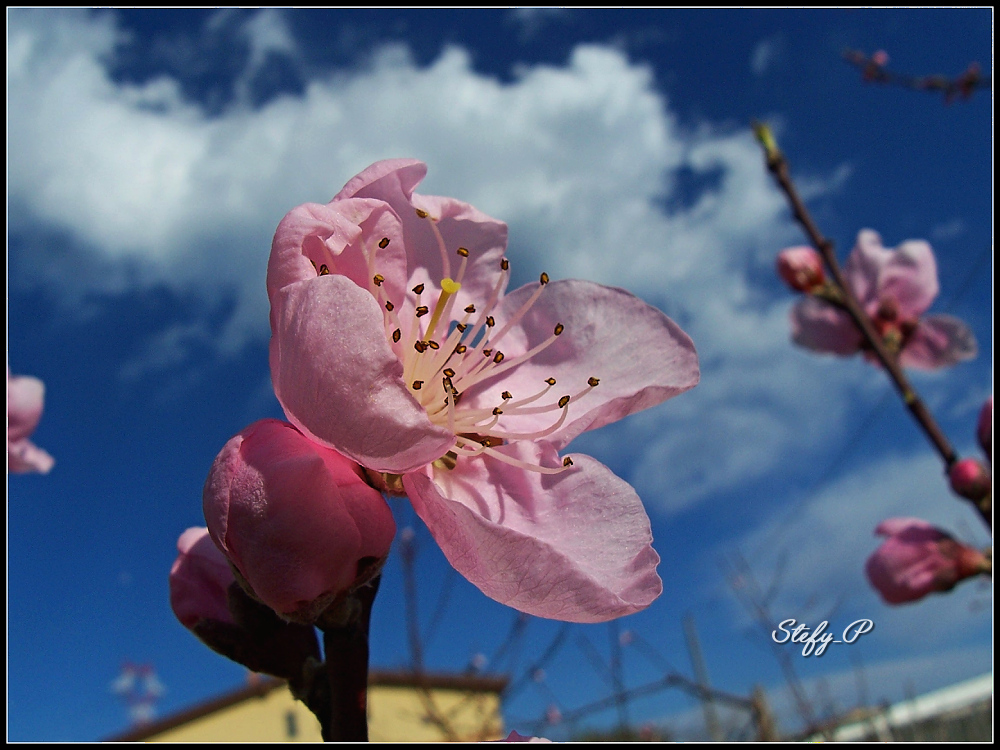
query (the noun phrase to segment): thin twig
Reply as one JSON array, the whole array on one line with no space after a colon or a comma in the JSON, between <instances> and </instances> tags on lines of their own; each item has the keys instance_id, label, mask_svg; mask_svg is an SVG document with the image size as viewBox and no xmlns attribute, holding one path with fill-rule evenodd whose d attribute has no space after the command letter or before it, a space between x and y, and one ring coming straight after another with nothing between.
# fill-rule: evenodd
<instances>
[{"instance_id":1,"label":"thin twig","mask_svg":"<svg viewBox=\"0 0 1000 750\"><path fill-rule=\"evenodd\" d=\"M768 126L762 123L754 123L754 132L765 153L767 167L786 196L796 220L801 226L812 244L821 254L841 294L840 304L860 331L866 343L890 377L904 403L941 457L947 473L958 460L958 455L901 368L897 358L885 346L851 288L847 284L835 254L833 243L822 234L804 204L791 178L787 160L778 147ZM973 503L986 523L991 529L991 510L988 496L982 501Z\"/></svg>"}]
</instances>

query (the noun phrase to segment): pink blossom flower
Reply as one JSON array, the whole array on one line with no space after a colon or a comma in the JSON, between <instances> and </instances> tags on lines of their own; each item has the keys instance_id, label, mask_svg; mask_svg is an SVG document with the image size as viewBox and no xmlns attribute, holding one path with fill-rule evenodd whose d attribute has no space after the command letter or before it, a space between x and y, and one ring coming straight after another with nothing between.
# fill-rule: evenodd
<instances>
[{"instance_id":1,"label":"pink blossom flower","mask_svg":"<svg viewBox=\"0 0 1000 750\"><path fill-rule=\"evenodd\" d=\"M173 611L182 624L191 629L201 620L205 619L228 623L234 623L228 605L227 592L235 577L225 557L211 539L207 528L194 527L186 530L180 537L177 544L179 555L170 571L170 600Z\"/></svg>"},{"instance_id":2,"label":"pink blossom flower","mask_svg":"<svg viewBox=\"0 0 1000 750\"><path fill-rule=\"evenodd\" d=\"M592 457L558 455L575 436L656 404L696 385L699 375L695 346L680 328L660 312L625 291L582 281L540 281L505 295L511 267L505 257L507 226L456 199L417 195L413 191L426 172L426 165L410 159L376 162L352 180L328 205L306 204L290 211L276 230L268 270L272 334L270 356L274 389L289 419L307 435L383 475L388 490L407 495L453 566L490 597L537 616L584 622L603 621L645 608L662 590L648 519L634 490Z\"/></svg>"},{"instance_id":3,"label":"pink blossom flower","mask_svg":"<svg viewBox=\"0 0 1000 750\"><path fill-rule=\"evenodd\" d=\"M28 376L12 376L8 367L7 374L8 420L8 472L24 473L29 472L48 473L54 464L54 459L45 451L34 445L28 438L36 429L41 417L44 401L44 385L41 380Z\"/></svg>"},{"instance_id":4,"label":"pink blossom flower","mask_svg":"<svg viewBox=\"0 0 1000 750\"><path fill-rule=\"evenodd\" d=\"M980 573L986 570L987 561L981 552L958 542L941 530L922 520L910 518L894 518L883 521L876 529L876 534L889 537L868 559L865 569L870 583L881 595L884 601L890 604L900 604L918 600L933 592L950 590L961 580Z\"/></svg>"},{"instance_id":5,"label":"pink blossom flower","mask_svg":"<svg viewBox=\"0 0 1000 750\"><path fill-rule=\"evenodd\" d=\"M846 282L888 345L899 353L900 365L931 370L973 358L977 351L974 337L966 325L954 317L942 315L922 316L938 294L936 262L930 246L922 240L906 241L894 250L885 249L877 232L865 229L859 233L856 244L845 266ZM809 297L799 301L792 313L793 340L799 345L816 351L848 356L862 350L862 335L846 312L819 298Z\"/></svg>"},{"instance_id":6,"label":"pink blossom flower","mask_svg":"<svg viewBox=\"0 0 1000 750\"><path fill-rule=\"evenodd\" d=\"M805 246L799 246L785 249L778 254L777 261L777 270L779 275L794 291L809 292L824 283L825 279L823 260L817 251L811 247Z\"/></svg>"},{"instance_id":7,"label":"pink blossom flower","mask_svg":"<svg viewBox=\"0 0 1000 750\"><path fill-rule=\"evenodd\" d=\"M269 419L251 424L227 443L213 463L203 492L203 508L210 535L259 600L290 620L307 623L314 621L332 602L378 570L389 550L396 526L384 498L364 480L361 468L337 453L311 441L287 423Z\"/></svg>"}]
</instances>

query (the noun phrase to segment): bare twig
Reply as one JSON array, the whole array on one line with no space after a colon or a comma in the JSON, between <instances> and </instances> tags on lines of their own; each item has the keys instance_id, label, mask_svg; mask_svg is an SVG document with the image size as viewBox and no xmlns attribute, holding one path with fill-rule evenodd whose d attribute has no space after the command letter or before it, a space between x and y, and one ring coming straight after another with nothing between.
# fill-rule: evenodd
<instances>
[{"instance_id":1,"label":"bare twig","mask_svg":"<svg viewBox=\"0 0 1000 750\"><path fill-rule=\"evenodd\" d=\"M982 75L979 63L972 62L963 73L953 78L938 74L919 77L893 72L885 67L888 57L884 52L877 52L869 56L857 50L847 49L843 53L844 59L861 70L863 79L869 82L897 86L917 90L943 93L946 104L960 97L967 100L977 88L989 89L992 84L991 77Z\"/></svg>"}]
</instances>

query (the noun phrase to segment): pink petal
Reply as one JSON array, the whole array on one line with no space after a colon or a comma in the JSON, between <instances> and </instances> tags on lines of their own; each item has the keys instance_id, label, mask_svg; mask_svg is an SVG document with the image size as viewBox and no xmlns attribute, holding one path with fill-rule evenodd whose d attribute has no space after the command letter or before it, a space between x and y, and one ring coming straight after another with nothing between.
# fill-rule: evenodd
<instances>
[{"instance_id":1,"label":"pink petal","mask_svg":"<svg viewBox=\"0 0 1000 750\"><path fill-rule=\"evenodd\" d=\"M8 370L7 389L8 443L28 437L35 431L42 415L44 402L44 383L37 378L26 376L11 376Z\"/></svg>"},{"instance_id":2,"label":"pink petal","mask_svg":"<svg viewBox=\"0 0 1000 750\"><path fill-rule=\"evenodd\" d=\"M799 301L791 311L792 340L800 346L815 351L846 356L856 353L861 348L862 336L848 315L830 304L814 297L808 297Z\"/></svg>"},{"instance_id":3,"label":"pink petal","mask_svg":"<svg viewBox=\"0 0 1000 750\"><path fill-rule=\"evenodd\" d=\"M44 402L44 385L41 380L28 376L12 376L8 367L7 388L8 406L7 410L8 430L7 458L8 472L19 473L35 472L48 473L54 465L54 459L45 451L35 445L28 438L36 429L42 414Z\"/></svg>"},{"instance_id":4,"label":"pink petal","mask_svg":"<svg viewBox=\"0 0 1000 750\"><path fill-rule=\"evenodd\" d=\"M929 308L939 291L935 258L929 244L920 240L906 241L894 250L885 249L877 232L865 229L859 232L856 244L845 266L845 275L847 282L869 314L874 314L881 297L888 295L897 301L900 317L918 317Z\"/></svg>"},{"instance_id":5,"label":"pink petal","mask_svg":"<svg viewBox=\"0 0 1000 750\"><path fill-rule=\"evenodd\" d=\"M315 278L325 265L329 273L349 278L363 289L369 290L373 274L378 273L384 277L384 288L389 298L399 300L404 297L407 280L406 257L401 226L395 213L384 202L362 199L348 199L325 205L310 203L296 207L284 217L276 230L268 263L267 286L269 299L273 299L278 291L292 283ZM377 245L384 238L390 239L386 248ZM370 270L368 260L371 253L376 254Z\"/></svg>"},{"instance_id":6,"label":"pink petal","mask_svg":"<svg viewBox=\"0 0 1000 750\"><path fill-rule=\"evenodd\" d=\"M589 377L599 378L599 385L568 407L570 414L561 428L544 439L559 449L582 432L608 424L680 394L698 384L700 374L696 351L689 337L665 314L625 291L578 280L552 281L520 321L500 341L489 343L509 360L551 337L557 324L563 324L564 330L554 343L525 362L466 392L469 405L490 408L502 402L501 393L509 390L516 400L530 396L545 388L545 378L557 379L550 401L587 390ZM501 418L501 428L522 434L543 429L553 424L560 414L554 412ZM538 285L527 285L505 297L496 313L497 332L514 316Z\"/></svg>"},{"instance_id":7,"label":"pink petal","mask_svg":"<svg viewBox=\"0 0 1000 750\"><path fill-rule=\"evenodd\" d=\"M272 302L271 366L273 386L289 420L315 440L376 471L402 473L424 465L442 456L455 441L451 432L433 424L401 380L403 366L388 344L382 313L372 296L345 277L329 275L289 285L276 294Z\"/></svg>"},{"instance_id":8,"label":"pink petal","mask_svg":"<svg viewBox=\"0 0 1000 750\"><path fill-rule=\"evenodd\" d=\"M13 443L8 443L8 471L15 473L26 473L31 472L48 473L54 465L54 460L52 456L26 439L22 439Z\"/></svg>"},{"instance_id":9,"label":"pink petal","mask_svg":"<svg viewBox=\"0 0 1000 750\"><path fill-rule=\"evenodd\" d=\"M178 540L179 555L170 570L170 603L176 616L185 627L191 628L201 619L210 619L232 624L233 619L228 606L228 586L236 580L223 553L217 548L209 535L208 528L196 528L187 529Z\"/></svg>"},{"instance_id":10,"label":"pink petal","mask_svg":"<svg viewBox=\"0 0 1000 750\"><path fill-rule=\"evenodd\" d=\"M660 559L653 549L649 520L637 495L630 486L597 461L587 456L573 455L574 468L557 475L544 475L485 457L459 460L455 470L433 470L433 479L425 473L406 474L402 480L413 504L452 565L487 596L531 615L575 622L599 622L630 614L647 607L663 590L655 569ZM559 459L551 445L518 443L496 449L507 455L537 465L558 466Z\"/></svg>"},{"instance_id":11,"label":"pink petal","mask_svg":"<svg viewBox=\"0 0 1000 750\"><path fill-rule=\"evenodd\" d=\"M456 253L461 246L469 250L469 261L461 281L462 287L456 296L455 309L460 310L472 303L479 307L487 300L502 277L500 263L507 241L507 226L463 202L450 198L417 195L412 192L426 174L426 165L418 161L401 159L378 162L351 180L337 196L335 202L350 197L377 199L388 203L402 220L407 260L410 272L409 288L422 283L437 290L442 277L457 278L461 258ZM429 213L442 237L444 246L444 258L430 221L417 215L417 208ZM400 313L401 318L409 318L415 299L411 294L406 314Z\"/></svg>"},{"instance_id":12,"label":"pink petal","mask_svg":"<svg viewBox=\"0 0 1000 750\"><path fill-rule=\"evenodd\" d=\"M881 293L891 295L898 301L900 314L905 317L919 317L930 307L939 292L938 278L935 258L932 250L928 243L922 240L910 240L902 243L898 246L889 261L882 270L880 279Z\"/></svg>"},{"instance_id":13,"label":"pink petal","mask_svg":"<svg viewBox=\"0 0 1000 750\"><path fill-rule=\"evenodd\" d=\"M977 345L971 330L960 320L951 316L937 315L925 317L919 320L916 330L907 341L900 355L901 366L929 370L953 365L975 357L977 353Z\"/></svg>"}]
</instances>

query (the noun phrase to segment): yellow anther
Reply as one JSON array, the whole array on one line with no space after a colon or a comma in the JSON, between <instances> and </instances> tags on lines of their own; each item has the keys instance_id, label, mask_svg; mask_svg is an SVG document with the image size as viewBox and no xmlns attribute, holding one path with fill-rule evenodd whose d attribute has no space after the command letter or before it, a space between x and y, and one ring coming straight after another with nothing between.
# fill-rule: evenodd
<instances>
[{"instance_id":1,"label":"yellow anther","mask_svg":"<svg viewBox=\"0 0 1000 750\"><path fill-rule=\"evenodd\" d=\"M555 326L554 331L554 335L559 336L565 330L563 324L560 323Z\"/></svg>"},{"instance_id":2,"label":"yellow anther","mask_svg":"<svg viewBox=\"0 0 1000 750\"><path fill-rule=\"evenodd\" d=\"M455 376L456 372L451 368L446 368L443 372L443 373L446 377L451 378Z\"/></svg>"},{"instance_id":3,"label":"yellow anther","mask_svg":"<svg viewBox=\"0 0 1000 750\"><path fill-rule=\"evenodd\" d=\"M387 311L391 311L395 308L392 302L387 300L385 303L385 307Z\"/></svg>"},{"instance_id":4,"label":"yellow anther","mask_svg":"<svg viewBox=\"0 0 1000 750\"><path fill-rule=\"evenodd\" d=\"M499 407L495 407L492 412L493 415L496 416L503 414L503 412Z\"/></svg>"},{"instance_id":5,"label":"yellow anther","mask_svg":"<svg viewBox=\"0 0 1000 750\"><path fill-rule=\"evenodd\" d=\"M513 398L512 394L508 391L504 391L501 395L502 399L507 400L509 400Z\"/></svg>"},{"instance_id":6,"label":"yellow anther","mask_svg":"<svg viewBox=\"0 0 1000 750\"><path fill-rule=\"evenodd\" d=\"M379 248L384 249L387 247L390 242L389 238L385 237L378 243Z\"/></svg>"},{"instance_id":7,"label":"yellow anther","mask_svg":"<svg viewBox=\"0 0 1000 750\"><path fill-rule=\"evenodd\" d=\"M548 377L545 381L548 385L553 386L557 383L556 379L552 377Z\"/></svg>"},{"instance_id":8,"label":"yellow anther","mask_svg":"<svg viewBox=\"0 0 1000 750\"><path fill-rule=\"evenodd\" d=\"M418 208L416 211L417 216L421 218L426 218L429 216L428 212Z\"/></svg>"},{"instance_id":9,"label":"yellow anther","mask_svg":"<svg viewBox=\"0 0 1000 750\"><path fill-rule=\"evenodd\" d=\"M497 352L493 359L494 363L500 364L499 363L504 359L504 355L502 352L498 351Z\"/></svg>"},{"instance_id":10,"label":"yellow anther","mask_svg":"<svg viewBox=\"0 0 1000 750\"><path fill-rule=\"evenodd\" d=\"M380 274L376 274L373 278L373 281L376 286L381 286L384 281L384 276Z\"/></svg>"},{"instance_id":11,"label":"yellow anther","mask_svg":"<svg viewBox=\"0 0 1000 750\"><path fill-rule=\"evenodd\" d=\"M327 265L328 264L322 264L320 267L319 271L319 275L323 276L324 275L329 275L330 273L329 269Z\"/></svg>"},{"instance_id":12,"label":"yellow anther","mask_svg":"<svg viewBox=\"0 0 1000 750\"><path fill-rule=\"evenodd\" d=\"M422 389L423 381L419 380L415 380L412 385L413 390L418 390Z\"/></svg>"},{"instance_id":13,"label":"yellow anther","mask_svg":"<svg viewBox=\"0 0 1000 750\"><path fill-rule=\"evenodd\" d=\"M431 340L427 342L429 346L432 350L438 350L440 347L439 343L433 340Z\"/></svg>"},{"instance_id":14,"label":"yellow anther","mask_svg":"<svg viewBox=\"0 0 1000 750\"><path fill-rule=\"evenodd\" d=\"M492 316L488 316L485 322L488 327L492 327L495 326L495 320Z\"/></svg>"},{"instance_id":15,"label":"yellow anther","mask_svg":"<svg viewBox=\"0 0 1000 750\"><path fill-rule=\"evenodd\" d=\"M589 386L594 387L598 385L600 381L598 378L594 377L590 377L587 382Z\"/></svg>"},{"instance_id":16,"label":"yellow anther","mask_svg":"<svg viewBox=\"0 0 1000 750\"><path fill-rule=\"evenodd\" d=\"M559 399L558 404L559 408L564 408L570 401L570 395L565 395Z\"/></svg>"},{"instance_id":17,"label":"yellow anther","mask_svg":"<svg viewBox=\"0 0 1000 750\"><path fill-rule=\"evenodd\" d=\"M421 283L414 287L412 290L415 294L420 295L424 290L425 286Z\"/></svg>"},{"instance_id":18,"label":"yellow anther","mask_svg":"<svg viewBox=\"0 0 1000 750\"><path fill-rule=\"evenodd\" d=\"M392 339L394 343L398 343L399 342L401 337L401 332L398 328L394 330L392 335Z\"/></svg>"},{"instance_id":19,"label":"yellow anther","mask_svg":"<svg viewBox=\"0 0 1000 750\"><path fill-rule=\"evenodd\" d=\"M509 270L509 260L505 258L504 257L501 261L501 270L505 271Z\"/></svg>"},{"instance_id":20,"label":"yellow anther","mask_svg":"<svg viewBox=\"0 0 1000 750\"><path fill-rule=\"evenodd\" d=\"M572 460L569 456L565 456L563 460L563 465L564 467L568 467L574 465Z\"/></svg>"},{"instance_id":21,"label":"yellow anther","mask_svg":"<svg viewBox=\"0 0 1000 750\"><path fill-rule=\"evenodd\" d=\"M426 306L420 306L415 309L415 314L418 318L429 313L429 308Z\"/></svg>"},{"instance_id":22,"label":"yellow anther","mask_svg":"<svg viewBox=\"0 0 1000 750\"><path fill-rule=\"evenodd\" d=\"M548 283L549 283L549 277L547 273L543 272L542 272L540 276L540 284L544 285Z\"/></svg>"},{"instance_id":23,"label":"yellow anther","mask_svg":"<svg viewBox=\"0 0 1000 750\"><path fill-rule=\"evenodd\" d=\"M469 255L469 251L468 249L463 247L459 247L457 250L457 254L462 257L468 257Z\"/></svg>"}]
</instances>

